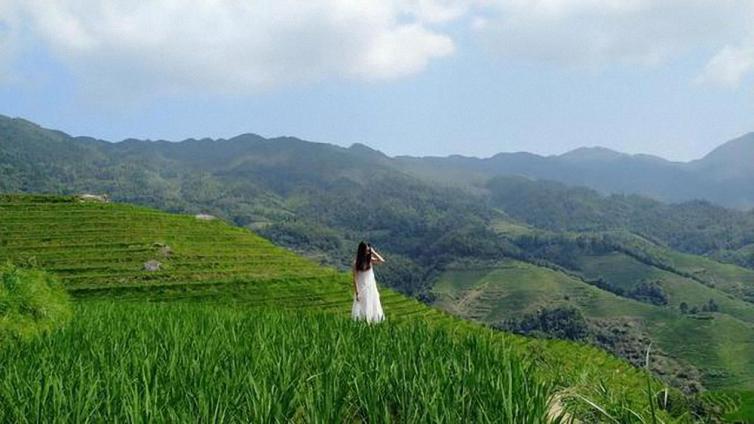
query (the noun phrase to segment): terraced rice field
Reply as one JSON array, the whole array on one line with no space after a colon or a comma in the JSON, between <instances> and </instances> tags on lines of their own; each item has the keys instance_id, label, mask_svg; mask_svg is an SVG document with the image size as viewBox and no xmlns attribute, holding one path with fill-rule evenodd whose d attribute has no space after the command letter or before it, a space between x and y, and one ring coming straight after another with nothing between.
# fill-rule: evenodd
<instances>
[{"instance_id":1,"label":"terraced rice field","mask_svg":"<svg viewBox=\"0 0 754 424\"><path fill-rule=\"evenodd\" d=\"M202 220L192 216L171 214L130 205L84 202L72 197L20 196L0 196L0 261L34 265L58 275L68 290L77 298L108 297L172 300L185 299L242 302L250 306L257 305L323 309L347 313L351 297L348 277L280 248L244 229L232 226L219 220ZM432 314L437 318L442 316L391 290L382 290L382 299L387 314L395 316ZM147 271L144 265L151 261L159 262L159 270Z\"/></svg>"},{"instance_id":2,"label":"terraced rice field","mask_svg":"<svg viewBox=\"0 0 754 424\"><path fill-rule=\"evenodd\" d=\"M244 229L234 227L219 220L200 220L193 216L177 215L129 205L79 201L76 197L20 196L0 195L0 261L35 266L55 274L77 301L79 311L64 335L83 327L76 320L97 313L101 300L126 305L133 304L152 315L144 317L159 325L166 325L145 302L195 302L198 310L209 304L232 305L234 310L249 311L262 307L306 313L326 312L344 317L350 312L351 292L349 277L280 248ZM443 329L461 337L490 337L530 364L537 379L560 393L563 404L585 416L599 416L600 412L582 400L587 399L614 416L628 417L626 422L644 422L652 411L647 402L647 378L644 372L596 348L562 341L537 340L496 332L424 305L383 287L381 293L384 308L389 321ZM151 271L144 267L153 261L159 262L159 269ZM655 393L664 387L655 380L650 386ZM670 415L663 411L659 415L671 423ZM70 395L83 396L88 394L77 392Z\"/></svg>"}]
</instances>

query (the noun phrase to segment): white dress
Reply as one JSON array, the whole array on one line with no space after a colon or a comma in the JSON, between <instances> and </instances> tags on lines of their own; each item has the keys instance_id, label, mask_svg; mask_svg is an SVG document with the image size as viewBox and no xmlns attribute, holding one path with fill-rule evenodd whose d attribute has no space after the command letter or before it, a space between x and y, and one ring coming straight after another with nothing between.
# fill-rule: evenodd
<instances>
[{"instance_id":1,"label":"white dress","mask_svg":"<svg viewBox=\"0 0 754 424\"><path fill-rule=\"evenodd\" d=\"M366 271L359 271L356 275L356 282L358 293L358 301L355 296L352 308L352 318L355 320L365 320L370 323L383 321L384 317L379 295L376 284L373 268L371 268Z\"/></svg>"}]
</instances>

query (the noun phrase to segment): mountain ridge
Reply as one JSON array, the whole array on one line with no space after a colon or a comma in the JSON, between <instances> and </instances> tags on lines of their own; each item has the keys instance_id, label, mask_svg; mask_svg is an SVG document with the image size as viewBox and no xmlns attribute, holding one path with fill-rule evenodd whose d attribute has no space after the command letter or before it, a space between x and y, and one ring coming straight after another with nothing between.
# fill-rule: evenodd
<instances>
[{"instance_id":1,"label":"mountain ridge","mask_svg":"<svg viewBox=\"0 0 754 424\"><path fill-rule=\"evenodd\" d=\"M486 179L498 176L521 176L536 180L551 180L574 186L584 186L605 194L636 194L667 202L675 203L693 200L705 200L727 207L742 209L754 208L754 168L748 164L754 163L754 133L748 133L721 145L700 159L687 162L675 162L656 156L644 154L628 154L601 147L583 147L558 155L543 156L527 152L501 153L485 158L461 155L416 157L403 155L391 156L362 143L355 143L348 147L322 142L313 142L289 136L267 138L253 133L246 133L230 138L191 138L180 141L128 139L114 142L83 136L74 137L60 131L47 129L21 118L10 118L0 115L0 145L6 146L16 138L37 139L42 138L55 143L73 140L79 155L85 154L80 148L93 148L88 154L101 155L103 150L127 152L137 145L155 154L197 162L215 159L217 163L224 163L235 157L287 147L288 154L321 156L326 153L344 158L361 167L378 166L413 175L432 182L478 191ZM45 162L53 159L43 155L40 159ZM10 145L10 150L16 150L22 147ZM70 156L72 152L63 152Z\"/></svg>"},{"instance_id":2,"label":"mountain ridge","mask_svg":"<svg viewBox=\"0 0 754 424\"><path fill-rule=\"evenodd\" d=\"M655 154L643 153L628 153L601 145L580 146L559 154L541 154L525 151L502 151L489 156L482 156L468 155L461 153L453 153L446 155L413 155L405 154L389 155L363 142L354 142L347 146L331 142L315 141L303 137L288 135L283 135L266 137L253 132L245 132L229 137L191 137L182 139L146 138L129 137L118 140L111 140L84 135L74 135L64 131L46 127L24 118L0 114L0 123L16 122L33 127L39 130L48 131L83 142L90 141L96 141L113 144L137 141L141 142L160 143L210 142L233 141L250 138L269 141L290 139L310 143L331 146L344 149L365 148L391 159L458 159L487 160L502 156L515 155L526 155L544 159L551 158L576 157L582 158L591 156L597 159L608 157L626 157L655 159L670 163L681 164L691 164L709 159L715 155L735 146L740 146L746 143L751 143L747 146L754 152L754 131L747 132L717 146L701 157L684 161L669 159Z\"/></svg>"}]
</instances>

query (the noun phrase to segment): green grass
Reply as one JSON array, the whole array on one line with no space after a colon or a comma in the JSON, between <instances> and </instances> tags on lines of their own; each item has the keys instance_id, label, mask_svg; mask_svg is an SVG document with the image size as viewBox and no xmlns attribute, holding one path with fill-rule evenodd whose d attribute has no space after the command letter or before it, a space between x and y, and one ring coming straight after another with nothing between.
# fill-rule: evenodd
<instances>
[{"instance_id":1,"label":"green grass","mask_svg":"<svg viewBox=\"0 0 754 424\"><path fill-rule=\"evenodd\" d=\"M748 392L735 392L731 395L737 399L736 404L742 406L739 408L730 408L728 413L724 417L731 422L749 423L754 422L754 391L750 391Z\"/></svg>"},{"instance_id":2,"label":"green grass","mask_svg":"<svg viewBox=\"0 0 754 424\"><path fill-rule=\"evenodd\" d=\"M35 394L6 388L5 402L24 409L41 403L33 396L55 397L51 411L73 411L61 403L63 398L80 405L96 404L102 414L138 413L141 420L157 412L150 402L167 402L166 414L206 417L219 393L207 384L192 397L179 399L174 392L185 384L177 374L175 388L153 367L156 391L132 373L140 354L182 344L159 339L161 331L177 331L175 321L190 326L197 317L215 316L227 323L246 320L245 313L263 323L265 314L298 314L308 318L298 324L333 320L329 331L311 334L318 340L308 340L305 332L297 333L300 342L327 345L322 339L349 341L348 319L351 299L349 277L288 252L249 232L218 221L200 221L191 216L175 215L128 205L78 202L75 198L34 196L0 196L0 260L41 267L57 275L79 305L77 315L67 328L49 338L8 348L17 354L19 349L42 349L45 343L71 344L75 336L92 344L74 345L57 353L49 349L46 364L32 357L17 365L4 365L8 376L65 361L64 355L70 355L71 368L56 370L61 380L49 386L49 394ZM452 343L491 343L506 352L540 386L560 392L568 411L589 418L594 411L576 394L612 410L631 409L647 417L651 410L645 393L646 373L596 348L557 340L538 340L496 332L449 315L383 288L380 295L390 324L358 331L392 334L402 325L415 332L438 332L458 339ZM110 375L97 373L96 351L100 347L105 351L110 328L135 343L129 348L126 342L110 355L122 355L130 384L121 383L119 396L131 396L131 400L119 401L108 393ZM236 385L226 389L236 400L217 410L229 417L248 414L236 402L238 397L250 396ZM200 371L218 372L208 364L191 362L191 355L203 355L189 349L185 358L177 353L169 358ZM524 269L513 269L521 286L536 286L537 280ZM406 357L399 357L386 372L390 375L414 366ZM238 343L246 343L246 338L234 338L219 327L230 356ZM494 378L514 378L502 361L488 374ZM143 265L151 259L163 263L160 272L145 271ZM445 396L456 384L450 375L437 396ZM428 384L411 390L431 396L437 387ZM78 381L77 386L93 388L86 393L60 381ZM356 362L352 372L359 373L369 370L364 363ZM445 350L453 353L447 361L461 361L457 350ZM188 328L176 338L195 338ZM381 349L395 349L385 338L380 343ZM388 412L375 408L370 414L395 413L393 406ZM42 380L32 380L26 390L33 390ZM286 327L271 326L269 332L286 331ZM487 411L480 399L475 413ZM221 342L207 335L207 346ZM346 388L349 380L344 376L337 381ZM295 327L293 318L282 318L277 318ZM238 347L242 351L252 354L252 347ZM307 352L289 352L299 359ZM653 380L653 387L659 391L663 386ZM669 423L670 417L663 411L659 414ZM375 350L365 357L384 355ZM119 306L103 306L116 299ZM261 391L264 396L279 392ZM177 305L162 305L169 300Z\"/></svg>"},{"instance_id":3,"label":"green grass","mask_svg":"<svg viewBox=\"0 0 754 424\"><path fill-rule=\"evenodd\" d=\"M318 422L364 421L373 422L544 422L553 388L534 378L532 371L492 335L467 334L462 336L419 322L370 326L322 313L293 314L274 310L246 310L207 305L88 302L77 309L77 318L71 325L49 337L0 348L0 422L103 421L158 422L283 422L287 421Z\"/></svg>"},{"instance_id":4,"label":"green grass","mask_svg":"<svg viewBox=\"0 0 754 424\"><path fill-rule=\"evenodd\" d=\"M30 270L20 269L11 265L0 265L0 343L15 338L26 339L44 332L48 332L64 324L71 316L71 307L68 295L57 280L49 274L38 270Z\"/></svg>"},{"instance_id":5,"label":"green grass","mask_svg":"<svg viewBox=\"0 0 754 424\"><path fill-rule=\"evenodd\" d=\"M0 260L37 264L58 275L69 290L79 296L85 296L87 290L115 287L130 287L204 284L243 279L256 281L285 279L290 281L315 277L333 278L335 272L319 266L290 252L277 248L267 241L240 228L232 227L220 221L201 221L191 216L170 214L133 206L78 202L70 197L69 201L19 200L0 196L0 235ZM144 263L154 259L162 264L160 271L145 272Z\"/></svg>"}]
</instances>

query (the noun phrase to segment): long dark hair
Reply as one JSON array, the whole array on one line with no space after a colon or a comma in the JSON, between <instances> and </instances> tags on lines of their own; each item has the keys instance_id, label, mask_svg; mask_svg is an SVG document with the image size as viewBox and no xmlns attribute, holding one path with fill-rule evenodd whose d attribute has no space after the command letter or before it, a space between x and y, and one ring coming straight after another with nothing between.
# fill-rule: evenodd
<instances>
[{"instance_id":1,"label":"long dark hair","mask_svg":"<svg viewBox=\"0 0 754 424\"><path fill-rule=\"evenodd\" d=\"M366 243L362 241L358 246L355 265L355 271L368 271L371 267L371 247Z\"/></svg>"}]
</instances>

